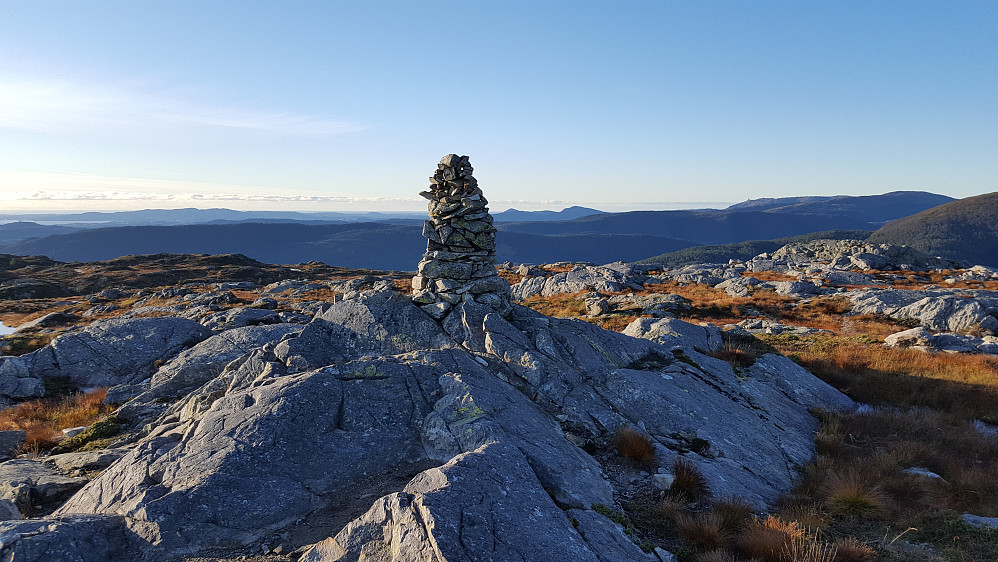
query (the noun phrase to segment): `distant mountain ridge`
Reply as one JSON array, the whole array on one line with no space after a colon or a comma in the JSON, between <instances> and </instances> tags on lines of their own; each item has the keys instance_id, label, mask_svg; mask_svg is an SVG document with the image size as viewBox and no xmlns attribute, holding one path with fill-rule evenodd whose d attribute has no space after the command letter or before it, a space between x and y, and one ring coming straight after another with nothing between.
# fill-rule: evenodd
<instances>
[{"instance_id":1,"label":"distant mountain ridge","mask_svg":"<svg viewBox=\"0 0 998 562\"><path fill-rule=\"evenodd\" d=\"M873 232L868 230L834 230L817 232L771 240L751 240L735 243L712 245L697 245L640 260L637 263L660 265L667 268L677 268L689 265L708 263L726 263L730 260L746 261L764 252L772 252L788 244L821 239L846 240L865 240Z\"/></svg>"},{"instance_id":2,"label":"distant mountain ridge","mask_svg":"<svg viewBox=\"0 0 998 562\"><path fill-rule=\"evenodd\" d=\"M16 214L12 213L0 214L0 220L12 220L36 222L58 222L62 224L80 223L80 226L93 226L96 222L108 226L199 224L217 221L240 222L263 220L299 221L312 222L316 221L329 222L367 222L397 219L420 219L425 213L415 211L409 212L306 212L284 211L242 211L223 208L200 209L196 208L184 208L180 209L149 209L130 211L63 213Z\"/></svg>"},{"instance_id":3,"label":"distant mountain ridge","mask_svg":"<svg viewBox=\"0 0 998 562\"><path fill-rule=\"evenodd\" d=\"M998 191L950 202L888 223L872 234L868 241L878 243L905 244L930 255L966 261L976 264L998 267Z\"/></svg>"},{"instance_id":4,"label":"distant mountain ridge","mask_svg":"<svg viewBox=\"0 0 998 562\"><path fill-rule=\"evenodd\" d=\"M780 213L834 215L847 216L875 224L882 224L888 221L911 215L954 200L950 197L921 191L896 191L879 195L861 196L812 196L756 199L750 200L727 207L726 211L743 211L750 210Z\"/></svg>"},{"instance_id":5,"label":"distant mountain ridge","mask_svg":"<svg viewBox=\"0 0 998 562\"><path fill-rule=\"evenodd\" d=\"M536 211L521 211L513 208L500 212L492 214L494 220L502 222L527 221L549 221L568 220L596 214L601 214L605 212L595 209L578 206L572 206L559 211L544 210Z\"/></svg>"},{"instance_id":6,"label":"distant mountain ridge","mask_svg":"<svg viewBox=\"0 0 998 562\"><path fill-rule=\"evenodd\" d=\"M377 223L320 224L282 223L234 223L167 226L137 226L90 229L2 245L0 252L21 255L44 255L60 261L96 261L113 259L124 255L166 253L189 254L241 254L270 263L302 263L314 260L337 266L406 271L414 270L426 247L421 226ZM552 235L511 232L502 235L497 242L497 260L539 263L570 260L603 263L619 260L631 261L653 254L689 246L694 242L655 235L594 233L568 237Z\"/></svg>"},{"instance_id":7,"label":"distant mountain ridge","mask_svg":"<svg viewBox=\"0 0 998 562\"><path fill-rule=\"evenodd\" d=\"M65 228L23 224L9 226L9 237L0 226L0 252L43 255L63 261L90 261L112 259L123 255L162 253L227 254L236 252L268 263L296 263L314 260L345 267L404 270L414 269L427 244L421 233L424 214L403 215L377 214L378 221L349 221L330 218L336 213L287 213L294 218L280 218L286 213L274 212L252 220L254 213L226 210L183 209L170 211L152 210L125 213L126 220L211 220L194 224L123 226L115 224L97 228L93 225L66 233ZM772 240L822 231L873 231L900 209L918 208L945 196L914 192L896 192L879 196L777 199L744 203L732 210L683 210L606 213L583 207L570 207L561 211L505 211L494 215L497 230L497 257L501 262L544 263L559 261L585 261L597 263L638 260L695 246L742 243L748 240ZM83 213L72 216L79 220L113 216L121 218L117 213ZM531 220L504 220L511 217ZM535 220L550 217L562 220Z\"/></svg>"}]
</instances>

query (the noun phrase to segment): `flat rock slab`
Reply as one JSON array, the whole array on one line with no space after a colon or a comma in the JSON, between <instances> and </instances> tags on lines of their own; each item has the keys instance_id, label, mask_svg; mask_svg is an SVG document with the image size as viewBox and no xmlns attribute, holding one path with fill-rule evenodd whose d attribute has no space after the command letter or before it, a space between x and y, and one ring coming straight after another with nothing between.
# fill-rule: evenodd
<instances>
[{"instance_id":1,"label":"flat rock slab","mask_svg":"<svg viewBox=\"0 0 998 562\"><path fill-rule=\"evenodd\" d=\"M125 560L153 560L143 556L138 547L138 543L127 530L121 517L83 516L0 522L0 555L4 561L31 562L101 562Z\"/></svg>"},{"instance_id":2,"label":"flat rock slab","mask_svg":"<svg viewBox=\"0 0 998 562\"><path fill-rule=\"evenodd\" d=\"M77 452L54 455L44 458L45 462L55 465L58 470L67 473L79 470L88 471L105 469L127 453L127 449L119 448L94 451Z\"/></svg>"},{"instance_id":3,"label":"flat rock slab","mask_svg":"<svg viewBox=\"0 0 998 562\"><path fill-rule=\"evenodd\" d=\"M86 484L88 479L66 476L54 468L41 461L26 459L17 459L0 463L0 497L12 500L22 513L31 513L36 505L44 505L63 500Z\"/></svg>"},{"instance_id":4,"label":"flat rock slab","mask_svg":"<svg viewBox=\"0 0 998 562\"><path fill-rule=\"evenodd\" d=\"M210 330L191 320L169 317L158 318L114 319L97 321L82 329L60 335L48 346L25 355L0 359L0 392L12 397L18 397L8 391L9 381L33 378L40 382L40 378L62 376L69 377L72 383L78 387L112 386L125 383L137 383L149 377L160 362L170 359L183 350L211 336ZM17 391L25 394L18 386Z\"/></svg>"}]
</instances>

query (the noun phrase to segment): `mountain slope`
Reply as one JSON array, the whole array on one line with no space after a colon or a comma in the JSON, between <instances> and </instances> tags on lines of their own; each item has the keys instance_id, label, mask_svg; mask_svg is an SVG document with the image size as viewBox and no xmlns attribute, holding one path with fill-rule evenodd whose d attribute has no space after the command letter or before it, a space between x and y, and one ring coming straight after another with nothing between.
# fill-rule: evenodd
<instances>
[{"instance_id":1,"label":"mountain slope","mask_svg":"<svg viewBox=\"0 0 998 562\"><path fill-rule=\"evenodd\" d=\"M807 215L786 213L775 221L773 214L760 211L743 211L739 212L706 210L689 211L685 210L669 211L640 211L594 215L568 221L550 222L541 221L497 224L497 228L502 232L512 231L539 234L645 234L692 241L703 244L718 244L740 242L749 239L768 239L803 234L817 231L845 229L852 230L862 230L872 228L868 222L844 216Z\"/></svg>"},{"instance_id":2,"label":"mountain slope","mask_svg":"<svg viewBox=\"0 0 998 562\"><path fill-rule=\"evenodd\" d=\"M878 243L905 244L921 251L951 259L965 260L977 264L998 266L998 191L950 202L916 214L890 222L872 234L868 241Z\"/></svg>"}]
</instances>

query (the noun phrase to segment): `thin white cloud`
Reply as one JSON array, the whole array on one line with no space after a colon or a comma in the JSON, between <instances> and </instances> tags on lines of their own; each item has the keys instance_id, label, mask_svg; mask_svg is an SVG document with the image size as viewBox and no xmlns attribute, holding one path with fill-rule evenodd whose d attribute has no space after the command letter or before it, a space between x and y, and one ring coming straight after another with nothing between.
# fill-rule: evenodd
<instances>
[{"instance_id":1,"label":"thin white cloud","mask_svg":"<svg viewBox=\"0 0 998 562\"><path fill-rule=\"evenodd\" d=\"M365 125L321 116L280 110L253 108L244 103L229 105L202 102L177 93L161 93L139 86L122 84L100 85L63 80L20 79L0 76L0 128L50 132L62 132L76 130L132 131L147 132L177 126L253 130L282 135L317 137L335 136L365 130Z\"/></svg>"},{"instance_id":2,"label":"thin white cloud","mask_svg":"<svg viewBox=\"0 0 998 562\"><path fill-rule=\"evenodd\" d=\"M0 201L21 202L125 202L134 201L165 202L174 204L208 202L280 203L327 203L357 205L364 204L380 207L396 203L410 206L424 200L416 196L403 198L356 196L341 194L303 193L269 187L141 178L134 178L81 174L14 172L0 171L0 184L14 187L0 193Z\"/></svg>"}]
</instances>

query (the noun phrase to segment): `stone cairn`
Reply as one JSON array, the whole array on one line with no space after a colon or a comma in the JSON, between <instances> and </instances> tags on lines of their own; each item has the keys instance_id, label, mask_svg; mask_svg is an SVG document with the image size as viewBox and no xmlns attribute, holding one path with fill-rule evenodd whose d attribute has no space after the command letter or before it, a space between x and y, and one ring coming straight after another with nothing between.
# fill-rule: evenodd
<instances>
[{"instance_id":1,"label":"stone cairn","mask_svg":"<svg viewBox=\"0 0 998 562\"><path fill-rule=\"evenodd\" d=\"M472 174L473 170L468 157L449 154L442 158L430 180L430 190L419 194L429 200L428 209L430 220L424 222L423 236L427 238L427 250L419 264L417 274L412 280L414 302L437 320L444 318L453 307L472 301L488 306L503 315L510 310L511 291L507 282L497 274L495 258L495 228L487 207L487 201Z\"/></svg>"}]
</instances>

